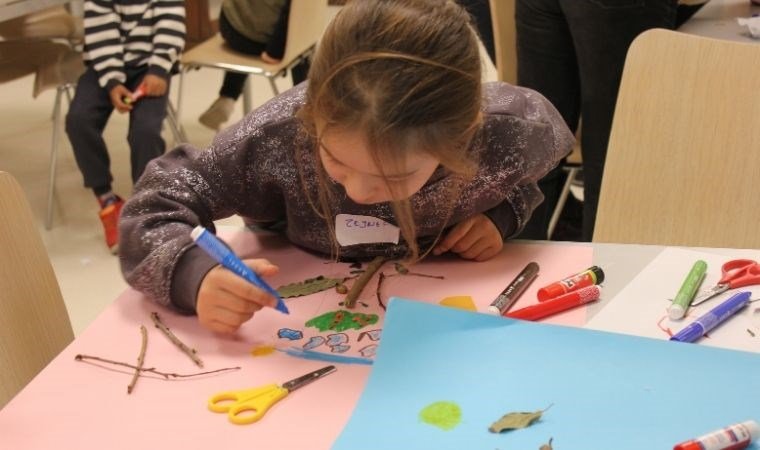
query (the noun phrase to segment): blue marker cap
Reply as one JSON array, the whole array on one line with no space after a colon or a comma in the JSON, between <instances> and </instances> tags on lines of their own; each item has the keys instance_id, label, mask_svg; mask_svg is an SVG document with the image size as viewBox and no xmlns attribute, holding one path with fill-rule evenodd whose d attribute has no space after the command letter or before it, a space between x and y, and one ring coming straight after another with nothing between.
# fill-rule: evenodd
<instances>
[{"instance_id":1,"label":"blue marker cap","mask_svg":"<svg viewBox=\"0 0 760 450\"><path fill-rule=\"evenodd\" d=\"M289 315L289 311L280 295L251 269L236 256L232 250L228 247L214 235L201 226L198 226L191 231L191 236L197 246L205 251L224 267L263 290L267 292L276 298L278 302L276 306L277 310Z\"/></svg>"}]
</instances>

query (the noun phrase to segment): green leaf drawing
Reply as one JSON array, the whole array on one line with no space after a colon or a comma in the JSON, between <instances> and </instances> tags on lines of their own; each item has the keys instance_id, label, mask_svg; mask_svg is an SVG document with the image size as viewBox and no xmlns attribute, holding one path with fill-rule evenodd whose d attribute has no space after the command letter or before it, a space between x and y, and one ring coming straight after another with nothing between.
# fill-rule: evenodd
<instances>
[{"instance_id":1,"label":"green leaf drawing","mask_svg":"<svg viewBox=\"0 0 760 450\"><path fill-rule=\"evenodd\" d=\"M489 427L489 431L495 433L499 433L505 430L510 430L524 428L530 426L535 422L540 419L543 413L551 407L551 405L545 409L534 412L517 412L509 413L503 416Z\"/></svg>"},{"instance_id":2,"label":"green leaf drawing","mask_svg":"<svg viewBox=\"0 0 760 450\"><path fill-rule=\"evenodd\" d=\"M278 294L283 298L288 298L308 295L326 290L342 283L343 280L338 278L331 278L320 275L315 278L310 278L303 281L289 284L282 286L277 289Z\"/></svg>"},{"instance_id":3,"label":"green leaf drawing","mask_svg":"<svg viewBox=\"0 0 760 450\"><path fill-rule=\"evenodd\" d=\"M377 314L354 313L344 310L337 310L339 311L328 312L313 318L306 322L304 326L311 327L315 327L321 332L328 330L333 330L341 332L350 329L360 330L366 326L376 324L379 318Z\"/></svg>"},{"instance_id":4,"label":"green leaf drawing","mask_svg":"<svg viewBox=\"0 0 760 450\"><path fill-rule=\"evenodd\" d=\"M435 426L444 430L448 431L454 428L460 423L462 415L461 409L456 403L445 401L439 401L426 406L419 412L419 419L423 422Z\"/></svg>"}]
</instances>

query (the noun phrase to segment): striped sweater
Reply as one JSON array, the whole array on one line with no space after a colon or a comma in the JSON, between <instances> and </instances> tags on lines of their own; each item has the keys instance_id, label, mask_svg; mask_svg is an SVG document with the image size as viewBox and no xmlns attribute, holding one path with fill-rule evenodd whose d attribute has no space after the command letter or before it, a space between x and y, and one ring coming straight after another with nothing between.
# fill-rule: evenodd
<instances>
[{"instance_id":1,"label":"striped sweater","mask_svg":"<svg viewBox=\"0 0 760 450\"><path fill-rule=\"evenodd\" d=\"M167 77L182 51L185 41L185 9L183 0L86 0L84 15L85 38L84 53L85 61L98 73L100 86L110 91L114 86L126 82L125 68L133 68L148 65L148 72Z\"/></svg>"}]
</instances>

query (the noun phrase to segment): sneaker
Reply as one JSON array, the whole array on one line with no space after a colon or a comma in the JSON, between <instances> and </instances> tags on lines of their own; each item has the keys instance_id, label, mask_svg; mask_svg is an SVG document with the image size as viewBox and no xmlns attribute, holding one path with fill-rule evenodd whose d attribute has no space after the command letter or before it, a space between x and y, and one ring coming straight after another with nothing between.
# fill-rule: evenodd
<instances>
[{"instance_id":1,"label":"sneaker","mask_svg":"<svg viewBox=\"0 0 760 450\"><path fill-rule=\"evenodd\" d=\"M214 102L199 118L199 122L212 130L219 131L223 123L227 122L232 114L235 104L235 100L228 97L221 96L214 101Z\"/></svg>"},{"instance_id":2,"label":"sneaker","mask_svg":"<svg viewBox=\"0 0 760 450\"><path fill-rule=\"evenodd\" d=\"M99 216L104 229L106 244L113 255L118 253L119 240L118 231L118 221L121 210L125 202L119 196L113 196L116 198L112 201L107 201L100 211Z\"/></svg>"}]
</instances>

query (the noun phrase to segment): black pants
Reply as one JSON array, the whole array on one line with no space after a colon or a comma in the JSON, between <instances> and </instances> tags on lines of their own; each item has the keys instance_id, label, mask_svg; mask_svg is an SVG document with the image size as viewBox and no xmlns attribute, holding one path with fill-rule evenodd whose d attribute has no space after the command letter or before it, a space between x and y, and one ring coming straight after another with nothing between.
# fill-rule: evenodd
<instances>
[{"instance_id":1,"label":"black pants","mask_svg":"<svg viewBox=\"0 0 760 450\"><path fill-rule=\"evenodd\" d=\"M234 50L251 55L261 55L266 49L267 45L250 39L238 32L230 23L222 11L219 18L219 27L220 33L228 45ZM247 78L247 74L227 71L224 77L223 84L220 90L219 95L237 100L243 91ZM291 69L291 73L294 85L298 84L306 79L310 64L309 60L304 60Z\"/></svg>"},{"instance_id":2,"label":"black pants","mask_svg":"<svg viewBox=\"0 0 760 450\"><path fill-rule=\"evenodd\" d=\"M100 188L110 186L113 179L110 169L110 159L102 133L110 116L114 109L107 91L98 84L98 75L92 68L88 68L78 81L75 95L66 118L66 130L72 145L76 161L83 175L85 188ZM165 143L161 136L161 126L166 114L168 93L162 97L143 97L135 103L130 115L127 138L131 153L131 172L133 184L139 179L149 161L163 154L165 150ZM132 91L138 86L147 70L146 66L138 69L127 69L127 79L125 86Z\"/></svg>"},{"instance_id":3,"label":"black pants","mask_svg":"<svg viewBox=\"0 0 760 450\"><path fill-rule=\"evenodd\" d=\"M607 147L618 90L627 51L634 38L643 31L653 28L675 28L677 0L516 0L516 17L518 68L518 84L537 90L550 100L562 115L571 130L576 130L582 115L581 144L584 178L583 240L592 238ZM521 237L545 240L547 227L565 177L560 169L556 169L540 181L539 185L546 198L533 215Z\"/></svg>"}]
</instances>

